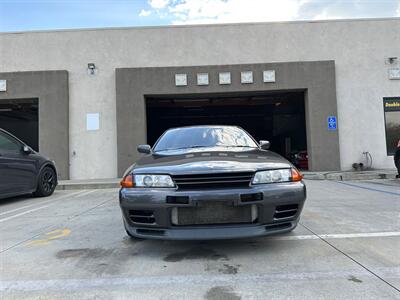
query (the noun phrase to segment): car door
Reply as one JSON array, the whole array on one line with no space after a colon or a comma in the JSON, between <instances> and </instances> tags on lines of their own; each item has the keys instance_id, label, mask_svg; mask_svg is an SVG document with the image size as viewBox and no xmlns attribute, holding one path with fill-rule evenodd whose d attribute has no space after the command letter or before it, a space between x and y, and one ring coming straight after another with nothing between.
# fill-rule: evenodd
<instances>
[{"instance_id":1,"label":"car door","mask_svg":"<svg viewBox=\"0 0 400 300\"><path fill-rule=\"evenodd\" d=\"M28 154L25 154L22 150L24 145L10 135L0 130L0 196L9 195L14 195L32 192L35 188L36 184L37 167L35 159Z\"/></svg>"}]
</instances>

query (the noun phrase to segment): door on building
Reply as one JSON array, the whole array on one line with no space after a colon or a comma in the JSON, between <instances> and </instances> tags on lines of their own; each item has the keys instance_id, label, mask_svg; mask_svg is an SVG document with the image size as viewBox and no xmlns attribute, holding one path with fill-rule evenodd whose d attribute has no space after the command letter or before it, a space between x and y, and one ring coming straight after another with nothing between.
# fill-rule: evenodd
<instances>
[{"instance_id":1,"label":"door on building","mask_svg":"<svg viewBox=\"0 0 400 300\"><path fill-rule=\"evenodd\" d=\"M304 91L285 91L281 92L247 93L226 94L171 96L146 96L147 140L149 144L153 145L158 137L169 128L194 125L236 125L242 127L258 140L269 140L271 144L271 150L276 152L294 162L297 153L307 153L307 140L305 120L305 96ZM302 168L307 168L303 161Z\"/></svg>"}]
</instances>

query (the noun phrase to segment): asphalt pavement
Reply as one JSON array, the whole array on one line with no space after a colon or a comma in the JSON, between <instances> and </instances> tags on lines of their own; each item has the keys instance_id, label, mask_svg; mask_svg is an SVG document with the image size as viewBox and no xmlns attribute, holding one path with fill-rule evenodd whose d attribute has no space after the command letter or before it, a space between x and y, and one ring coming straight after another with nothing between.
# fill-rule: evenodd
<instances>
[{"instance_id":1,"label":"asphalt pavement","mask_svg":"<svg viewBox=\"0 0 400 300\"><path fill-rule=\"evenodd\" d=\"M20 197L0 201L0 299L254 299L400 299L400 179L391 180L345 181L307 180L308 196L299 226L292 233L270 237L225 241L133 241L125 235L118 203L118 189L69 190L58 190L50 198L34 198Z\"/></svg>"}]
</instances>

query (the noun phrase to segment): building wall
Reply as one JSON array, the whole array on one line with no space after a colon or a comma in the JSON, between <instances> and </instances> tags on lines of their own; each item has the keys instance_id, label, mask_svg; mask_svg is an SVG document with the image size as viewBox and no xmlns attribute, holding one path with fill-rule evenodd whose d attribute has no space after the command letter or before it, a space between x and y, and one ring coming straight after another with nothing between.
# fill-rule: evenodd
<instances>
[{"instance_id":1,"label":"building wall","mask_svg":"<svg viewBox=\"0 0 400 300\"><path fill-rule=\"evenodd\" d=\"M362 151L372 152L375 168L393 168L392 158L386 155L384 120L382 98L400 95L400 81L388 80L388 67L384 62L384 58L390 56L400 57L400 19L391 19L246 24L191 26L89 30L6 33L0 34L0 72L48 70L67 70L69 75L69 129L70 175L72 179L117 177L117 144L115 74L115 68L237 64L329 60L335 60L336 73L341 169L350 169L353 162L362 161ZM100 131L85 131L85 115L91 112L101 112ZM87 75L87 65L92 61L98 68L98 73L94 76Z\"/></svg>"},{"instance_id":2,"label":"building wall","mask_svg":"<svg viewBox=\"0 0 400 300\"><path fill-rule=\"evenodd\" d=\"M0 92L0 101L4 99L19 99L38 98L39 109L38 113L39 117L39 149L40 153L56 162L58 177L59 179L69 179L69 144L68 123L69 119L68 86L68 72L63 69L58 71L45 71L0 73L0 78L7 80L7 92Z\"/></svg>"},{"instance_id":3,"label":"building wall","mask_svg":"<svg viewBox=\"0 0 400 300\"><path fill-rule=\"evenodd\" d=\"M309 167L315 171L340 170L340 160L338 132L326 129L326 121L328 116L337 115L337 109L334 61L320 61L318 62L305 62L254 64L221 65L213 66L170 67L152 68L124 68L116 70L116 91L118 143L118 174L122 175L127 167L141 156L136 150L136 144L141 143L146 143L146 108L144 95L193 95L201 93L211 95L219 93L231 94L249 92L254 92L300 90L305 91L305 113L307 136L307 150L310 156ZM242 84L240 80L240 73L243 69L253 71L253 84ZM276 83L264 83L262 78L263 70L276 70ZM231 85L219 85L218 80L218 72L231 72ZM197 73L209 73L209 84L205 86L196 85L196 77ZM174 86L174 76L179 73L187 74L187 86ZM132 117L134 111L140 111L144 113Z\"/></svg>"}]
</instances>

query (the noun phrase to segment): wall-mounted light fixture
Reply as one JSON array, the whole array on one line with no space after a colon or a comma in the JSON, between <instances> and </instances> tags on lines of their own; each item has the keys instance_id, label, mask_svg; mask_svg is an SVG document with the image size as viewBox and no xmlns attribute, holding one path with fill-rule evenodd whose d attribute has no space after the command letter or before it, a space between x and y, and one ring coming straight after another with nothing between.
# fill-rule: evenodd
<instances>
[{"instance_id":1,"label":"wall-mounted light fixture","mask_svg":"<svg viewBox=\"0 0 400 300\"><path fill-rule=\"evenodd\" d=\"M219 84L222 85L230 85L231 83L231 73L229 72L220 72L219 75Z\"/></svg>"},{"instance_id":2,"label":"wall-mounted light fixture","mask_svg":"<svg viewBox=\"0 0 400 300\"><path fill-rule=\"evenodd\" d=\"M398 61L398 57L393 56L391 57L386 57L385 59L385 63L389 65L392 65L397 63Z\"/></svg>"},{"instance_id":3,"label":"wall-mounted light fixture","mask_svg":"<svg viewBox=\"0 0 400 300\"><path fill-rule=\"evenodd\" d=\"M275 70L266 70L264 71L263 72L263 82L268 83L274 83L275 81Z\"/></svg>"},{"instance_id":4,"label":"wall-mounted light fixture","mask_svg":"<svg viewBox=\"0 0 400 300\"><path fill-rule=\"evenodd\" d=\"M96 67L94 63L88 63L88 74L91 75L95 75L96 73Z\"/></svg>"},{"instance_id":5,"label":"wall-mounted light fixture","mask_svg":"<svg viewBox=\"0 0 400 300\"><path fill-rule=\"evenodd\" d=\"M209 77L208 73L197 73L197 85L208 85L209 83Z\"/></svg>"},{"instance_id":6,"label":"wall-mounted light fixture","mask_svg":"<svg viewBox=\"0 0 400 300\"><path fill-rule=\"evenodd\" d=\"M388 56L390 57L385 57L385 64L390 66L390 68L388 68L388 76L389 80L400 80L400 69L399 60L397 56Z\"/></svg>"},{"instance_id":7,"label":"wall-mounted light fixture","mask_svg":"<svg viewBox=\"0 0 400 300\"><path fill-rule=\"evenodd\" d=\"M241 83L243 83L248 84L253 83L253 72L251 71L242 71L241 74Z\"/></svg>"},{"instance_id":8,"label":"wall-mounted light fixture","mask_svg":"<svg viewBox=\"0 0 400 300\"><path fill-rule=\"evenodd\" d=\"M187 86L187 74L185 74L181 73L183 74L175 74L175 85L178 86Z\"/></svg>"}]
</instances>

